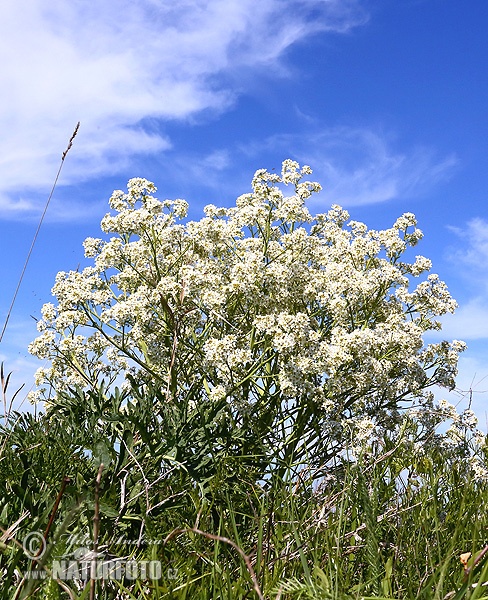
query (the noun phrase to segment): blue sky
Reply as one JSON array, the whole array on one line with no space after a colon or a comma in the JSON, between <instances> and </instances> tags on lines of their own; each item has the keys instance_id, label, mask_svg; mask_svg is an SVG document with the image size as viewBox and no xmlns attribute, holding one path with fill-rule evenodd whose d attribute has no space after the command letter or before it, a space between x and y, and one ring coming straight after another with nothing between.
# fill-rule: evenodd
<instances>
[{"instance_id":1,"label":"blue sky","mask_svg":"<svg viewBox=\"0 0 488 600\"><path fill-rule=\"evenodd\" d=\"M488 6L485 0L271 0L70 0L27 0L21 3L10 0L0 5L0 132L0 227L1 275L0 314L2 325L63 152L76 123L82 122L39 236L0 349L0 358L13 373L13 386L26 382L26 392L39 362L28 355L26 346L36 336L35 321L44 302L51 301L50 291L57 271L75 269L83 259L82 240L97 235L112 189L123 189L128 179L139 175L157 183L160 198L184 197L190 204L191 218L198 218L205 203L228 206L247 189L256 168L278 169L286 157L311 165L324 190L310 208L320 213L336 202L373 228L388 227L403 212L415 212L425 236L417 251L430 259L460 305L456 316L445 320L443 338L465 340L469 346L460 363L459 389L472 389L473 405L485 426L488 395L488 166L488 42Z\"/></svg>"}]
</instances>

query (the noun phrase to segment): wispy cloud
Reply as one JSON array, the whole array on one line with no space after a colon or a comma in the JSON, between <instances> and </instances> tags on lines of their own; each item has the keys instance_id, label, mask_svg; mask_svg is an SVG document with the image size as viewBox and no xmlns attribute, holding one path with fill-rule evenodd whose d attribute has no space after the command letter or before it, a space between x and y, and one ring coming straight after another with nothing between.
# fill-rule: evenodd
<instances>
[{"instance_id":1,"label":"wispy cloud","mask_svg":"<svg viewBox=\"0 0 488 600\"><path fill-rule=\"evenodd\" d=\"M446 315L443 319L442 337L469 340L482 340L488 338L488 221L479 217L470 220L463 226L448 226L453 242L446 250L446 257L455 275L462 283L460 287L464 297L459 299L459 306L454 315Z\"/></svg>"},{"instance_id":2,"label":"wispy cloud","mask_svg":"<svg viewBox=\"0 0 488 600\"><path fill-rule=\"evenodd\" d=\"M377 203L413 195L423 195L441 180L446 180L458 162L454 155L440 156L432 149L415 147L403 149L401 152L394 149L387 135L367 128L351 127L340 127L331 129L322 129L317 133L307 136L276 136L268 142L274 146L289 150L302 163L308 163L314 170L314 176L325 186L319 202L336 203L347 207Z\"/></svg>"},{"instance_id":3,"label":"wispy cloud","mask_svg":"<svg viewBox=\"0 0 488 600\"><path fill-rule=\"evenodd\" d=\"M309 164L313 170L313 177L323 185L323 191L312 201L323 206L335 203L347 207L379 203L406 197L424 197L438 182L448 180L459 161L454 154L441 155L432 148L404 147L401 152L394 149L388 135L367 128L353 127L327 128L315 122L299 134L279 134L263 139L249 139L226 150L217 150L208 157L200 158L195 156L175 157L174 161L193 166L195 176L199 176L199 183L222 191L224 176L215 177L215 170L232 172L228 188L229 195L248 186L252 169L264 168L280 170L281 165L274 163L265 164L269 157L293 158L301 164ZM215 164L212 159L214 155L220 159ZM241 179L235 180L237 170ZM206 175L201 177L205 169Z\"/></svg>"},{"instance_id":4,"label":"wispy cloud","mask_svg":"<svg viewBox=\"0 0 488 600\"><path fill-rule=\"evenodd\" d=\"M35 190L45 190L52 181L63 150L76 122L81 121L82 125L70 163L63 175L66 184L101 175L115 173L131 156L157 153L168 149L171 143L159 128L146 125L153 119L185 119L203 110L224 111L234 102L236 91L230 75L235 70L275 65L289 46L317 31L345 32L368 18L357 0L291 0L284 5L278 0L186 0L176 2L167 0L101 0L97 2L54 0L27 0L21 3L5 2L0 5L2 28L0 47L2 97L0 107L0 196L3 215L29 211L36 201Z\"/></svg>"},{"instance_id":5,"label":"wispy cloud","mask_svg":"<svg viewBox=\"0 0 488 600\"><path fill-rule=\"evenodd\" d=\"M449 253L451 260L461 263L470 268L471 272L475 271L477 279L482 272L488 281L488 221L479 217L475 217L467 222L464 227L454 226L448 226L448 228L458 239L462 241L462 244L450 249Z\"/></svg>"},{"instance_id":6,"label":"wispy cloud","mask_svg":"<svg viewBox=\"0 0 488 600\"><path fill-rule=\"evenodd\" d=\"M454 315L447 315L442 318L442 331L435 336L444 339L476 340L488 338L488 301L483 296L476 296L460 304Z\"/></svg>"}]
</instances>

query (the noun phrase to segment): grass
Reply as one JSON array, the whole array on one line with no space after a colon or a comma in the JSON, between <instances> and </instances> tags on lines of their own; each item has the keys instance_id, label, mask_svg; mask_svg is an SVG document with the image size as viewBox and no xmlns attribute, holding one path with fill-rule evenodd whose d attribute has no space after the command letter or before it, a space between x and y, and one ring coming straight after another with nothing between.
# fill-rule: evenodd
<instances>
[{"instance_id":1,"label":"grass","mask_svg":"<svg viewBox=\"0 0 488 600\"><path fill-rule=\"evenodd\" d=\"M463 461L449 465L438 451L420 456L385 441L382 450L348 461L344 453L318 474L306 466L278 469L285 477L271 473L260 480L235 457L219 465L204 483L198 481L155 446L145 443L128 427L106 417L101 435L89 437L96 424L73 423L66 417L10 413L0 432L0 598L117 599L194 599L208 600L375 599L471 600L488 598L487 506L488 488L470 477ZM136 577L82 580L73 569L69 578L64 578L60 560L83 562L80 548L98 548L104 559L157 565L161 572L156 580L139 571ZM48 548L40 557L25 556L25 538L31 532L41 532ZM25 575L34 570L47 578L30 579ZM114 443L116 430L122 443Z\"/></svg>"}]
</instances>

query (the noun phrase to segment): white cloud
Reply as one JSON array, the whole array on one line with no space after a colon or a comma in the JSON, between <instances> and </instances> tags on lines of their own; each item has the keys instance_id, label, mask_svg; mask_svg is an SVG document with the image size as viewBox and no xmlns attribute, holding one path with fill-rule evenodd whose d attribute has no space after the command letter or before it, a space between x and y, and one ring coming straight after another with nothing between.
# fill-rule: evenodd
<instances>
[{"instance_id":1,"label":"white cloud","mask_svg":"<svg viewBox=\"0 0 488 600\"><path fill-rule=\"evenodd\" d=\"M198 181L199 185L228 195L227 204L233 201L235 195L249 189L252 175L257 168L274 169L279 172L282 164L276 161L276 156L283 160L289 157L313 168L313 179L319 181L324 188L319 195L314 195L309 205L313 211L335 203L347 207L379 203L402 198L424 196L439 182L448 180L459 161L454 155L438 156L432 148L405 148L400 152L394 150L388 136L367 128L352 127L328 128L322 126L315 121L300 134L278 134L262 139L247 139L229 148L213 150L206 158L194 154L177 152L169 154L176 178L185 179L191 172L191 177Z\"/></svg>"},{"instance_id":2,"label":"white cloud","mask_svg":"<svg viewBox=\"0 0 488 600\"><path fill-rule=\"evenodd\" d=\"M387 136L367 128L340 127L331 129L325 129L309 136L275 136L267 142L275 148L282 147L285 154L292 152L294 157L302 164L307 163L314 169L314 177L322 184L324 189L320 195L320 205L335 203L347 207L377 203L408 196L424 194L439 181L447 179L458 161L453 154L438 158L432 150L424 148L412 148L399 152L394 150Z\"/></svg>"},{"instance_id":3,"label":"white cloud","mask_svg":"<svg viewBox=\"0 0 488 600\"><path fill-rule=\"evenodd\" d=\"M100 0L96 2L81 0L26 0L0 3L0 49L2 98L0 102L0 204L3 214L30 211L36 196L28 197L28 190L46 190L52 182L62 153L77 121L81 121L80 132L63 177L64 183L73 183L99 174L113 173L132 155L161 152L170 146L169 140L157 130L142 129L141 122L153 119L183 119L205 109L224 111L233 101L235 92L229 82L239 69L272 66L289 46L317 31L344 32L367 19L357 0L291 0L285 4L277 0L170 0Z\"/></svg>"},{"instance_id":4,"label":"white cloud","mask_svg":"<svg viewBox=\"0 0 488 600\"><path fill-rule=\"evenodd\" d=\"M441 332L434 332L430 335L437 338L448 339L475 340L488 338L488 302L486 298L478 296L472 298L463 304L462 302L453 315L449 314L441 318L442 328Z\"/></svg>"},{"instance_id":5,"label":"white cloud","mask_svg":"<svg viewBox=\"0 0 488 600\"><path fill-rule=\"evenodd\" d=\"M488 298L486 294L488 290L488 221L477 217L470 220L463 226L447 226L448 230L454 235L454 242L446 251L446 257L456 277L461 283L462 298L457 298L459 305L454 315L446 315L441 318L442 326L442 332L432 335L446 339L479 340L488 339Z\"/></svg>"},{"instance_id":6,"label":"white cloud","mask_svg":"<svg viewBox=\"0 0 488 600\"><path fill-rule=\"evenodd\" d=\"M277 134L261 140L248 139L230 149L213 151L207 159L188 154L170 158L182 173L190 168L200 184L221 191L225 189L231 201L237 189L243 191L249 187L252 174L257 168L280 170L281 164L276 162L276 156L297 160L301 165L307 164L313 168L313 179L319 181L323 187L321 194L312 197L310 208L313 210L336 203L346 207L379 203L401 198L425 196L438 182L447 181L458 164L457 158L453 155L438 156L432 148L405 148L400 152L394 150L388 136L367 128L351 127L325 128L315 121L301 134ZM217 172L226 170L229 175L227 181ZM214 156L226 160L213 161ZM261 162L256 163L257 156Z\"/></svg>"},{"instance_id":7,"label":"white cloud","mask_svg":"<svg viewBox=\"0 0 488 600\"><path fill-rule=\"evenodd\" d=\"M323 163L324 177L326 184L325 194L331 201L348 206L360 205L383 202L398 198L426 193L433 185L446 178L457 163L457 159L452 155L437 159L430 150L414 148L401 153L395 152L381 136L370 131L350 131L346 136L342 130L332 136L328 144L329 155L333 158L326 157ZM354 162L348 163L343 160L346 153L356 156ZM320 157L317 157L319 168L321 168Z\"/></svg>"},{"instance_id":8,"label":"white cloud","mask_svg":"<svg viewBox=\"0 0 488 600\"><path fill-rule=\"evenodd\" d=\"M462 247L457 246L449 250L451 260L461 263L470 268L471 273L478 278L482 273L486 282L488 267L488 221L482 218L477 217L468 221L465 227L451 226L447 228L463 241Z\"/></svg>"}]
</instances>

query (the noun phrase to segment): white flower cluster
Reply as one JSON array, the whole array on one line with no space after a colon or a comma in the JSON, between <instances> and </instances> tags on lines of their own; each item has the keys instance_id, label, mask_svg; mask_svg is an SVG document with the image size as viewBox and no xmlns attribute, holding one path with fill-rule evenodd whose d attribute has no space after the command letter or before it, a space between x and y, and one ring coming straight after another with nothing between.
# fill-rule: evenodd
<instances>
[{"instance_id":1,"label":"white flower cluster","mask_svg":"<svg viewBox=\"0 0 488 600\"><path fill-rule=\"evenodd\" d=\"M257 170L252 182L252 191L239 197L234 208L206 207L204 219L179 224L189 206L182 200L160 201L153 197L156 187L145 179L130 179L127 193L116 190L109 201L113 212L102 219L102 229L109 239L88 238L84 244L86 256L93 259L93 265L80 272L58 273L53 290L58 305L45 304L39 324L40 336L29 346L30 353L51 361L51 368L38 372L37 383L59 392L72 385L97 386L102 379L112 383L129 373L141 382L159 380L173 401L195 388L208 399L225 400L238 411L260 402L265 395L308 408L336 436L345 435L344 423L351 418L361 438L392 424L400 402L425 396L430 385L453 387L460 342L425 345L421 335L440 326L435 318L456 308L444 283L432 274L415 286L414 279L429 271L432 262L418 255L413 264L400 260L405 250L423 237L412 214L402 215L389 230L375 231L354 220L339 205L313 218L304 202L321 189L319 183L302 180L312 170L287 159L280 175ZM287 196L286 185L294 190Z\"/></svg>"}]
</instances>

